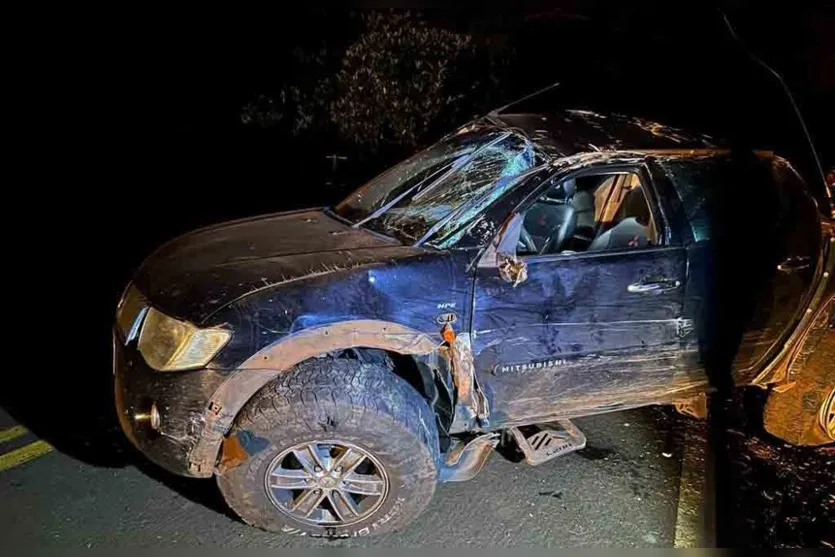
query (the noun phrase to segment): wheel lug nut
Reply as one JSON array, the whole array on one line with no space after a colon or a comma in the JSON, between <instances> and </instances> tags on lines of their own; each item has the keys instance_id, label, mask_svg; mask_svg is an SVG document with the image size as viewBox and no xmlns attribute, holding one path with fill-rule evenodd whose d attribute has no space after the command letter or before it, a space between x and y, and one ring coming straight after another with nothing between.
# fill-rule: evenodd
<instances>
[{"instance_id":1,"label":"wheel lug nut","mask_svg":"<svg viewBox=\"0 0 835 557\"><path fill-rule=\"evenodd\" d=\"M319 472L323 469L319 466L315 466L314 469L315 472Z\"/></svg>"}]
</instances>

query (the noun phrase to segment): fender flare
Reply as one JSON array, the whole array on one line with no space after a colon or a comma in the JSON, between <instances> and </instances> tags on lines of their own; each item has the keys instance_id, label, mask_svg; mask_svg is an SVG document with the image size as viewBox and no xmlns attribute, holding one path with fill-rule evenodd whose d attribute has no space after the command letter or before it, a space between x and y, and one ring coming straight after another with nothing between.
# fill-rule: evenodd
<instances>
[{"instance_id":1,"label":"fender flare","mask_svg":"<svg viewBox=\"0 0 835 557\"><path fill-rule=\"evenodd\" d=\"M229 375L212 396L203 414L203 426L196 444L190 452L188 465L191 475L198 477L210 477L214 472L215 464L225 435L231 428L238 413L254 394L279 375L302 361L330 351L358 347L377 348L404 354L426 354L435 351L440 344L440 340L434 340L427 334L395 323L378 320L350 320L304 330L286 337L256 352Z\"/></svg>"}]
</instances>

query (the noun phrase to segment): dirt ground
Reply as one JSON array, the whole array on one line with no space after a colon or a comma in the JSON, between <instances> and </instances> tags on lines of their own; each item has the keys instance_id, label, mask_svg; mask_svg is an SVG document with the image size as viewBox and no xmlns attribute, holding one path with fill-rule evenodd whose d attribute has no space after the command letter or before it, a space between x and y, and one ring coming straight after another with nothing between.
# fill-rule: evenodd
<instances>
[{"instance_id":1,"label":"dirt ground","mask_svg":"<svg viewBox=\"0 0 835 557\"><path fill-rule=\"evenodd\" d=\"M720 543L725 546L744 547L816 547L835 548L835 444L819 447L794 447L763 432L760 416L765 393L752 390L739 393L726 402L727 419L724 486L726 495L720 503L725 507L718 511L717 527ZM829 332L813 355L809 365L835 366L835 333Z\"/></svg>"}]
</instances>

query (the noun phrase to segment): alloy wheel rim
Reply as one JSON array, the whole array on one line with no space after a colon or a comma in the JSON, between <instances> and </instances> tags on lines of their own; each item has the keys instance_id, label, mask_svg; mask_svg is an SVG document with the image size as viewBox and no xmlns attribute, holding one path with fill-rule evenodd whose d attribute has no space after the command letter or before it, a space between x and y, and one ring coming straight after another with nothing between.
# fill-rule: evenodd
<instances>
[{"instance_id":1,"label":"alloy wheel rim","mask_svg":"<svg viewBox=\"0 0 835 557\"><path fill-rule=\"evenodd\" d=\"M389 481L384 467L370 452L356 445L342 441L328 440L301 443L285 450L275 457L268 467L265 477L266 490L270 500L281 512L301 522L319 526L343 526L353 524L370 516L381 506L389 491Z\"/></svg>"}]
</instances>

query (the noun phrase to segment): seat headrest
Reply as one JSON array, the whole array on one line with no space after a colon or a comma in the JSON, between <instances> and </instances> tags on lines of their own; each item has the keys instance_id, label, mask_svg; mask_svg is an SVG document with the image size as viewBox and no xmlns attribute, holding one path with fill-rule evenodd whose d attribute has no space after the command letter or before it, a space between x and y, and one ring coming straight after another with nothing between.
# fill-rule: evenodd
<instances>
[{"instance_id":1,"label":"seat headrest","mask_svg":"<svg viewBox=\"0 0 835 557\"><path fill-rule=\"evenodd\" d=\"M593 196L587 191L579 191L573 196L572 203L576 211L580 212L585 211L594 211L595 208Z\"/></svg>"},{"instance_id":2,"label":"seat headrest","mask_svg":"<svg viewBox=\"0 0 835 557\"><path fill-rule=\"evenodd\" d=\"M637 222L643 226L648 226L651 220L651 217L647 202L641 189L637 187L628 192L625 198L621 210L621 219L634 217Z\"/></svg>"},{"instance_id":3,"label":"seat headrest","mask_svg":"<svg viewBox=\"0 0 835 557\"><path fill-rule=\"evenodd\" d=\"M569 179L564 181L561 185L566 199L570 199L575 194L576 190L576 181L573 177Z\"/></svg>"}]
</instances>

